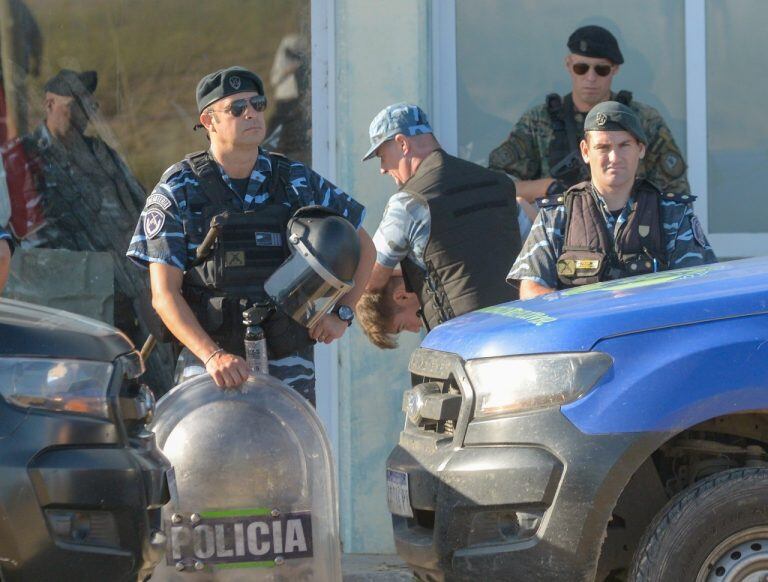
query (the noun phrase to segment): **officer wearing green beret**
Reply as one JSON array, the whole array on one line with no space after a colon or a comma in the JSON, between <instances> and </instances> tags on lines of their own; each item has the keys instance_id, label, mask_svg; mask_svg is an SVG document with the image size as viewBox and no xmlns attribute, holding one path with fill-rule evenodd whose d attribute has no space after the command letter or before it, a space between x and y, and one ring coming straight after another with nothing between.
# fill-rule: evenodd
<instances>
[{"instance_id":1,"label":"officer wearing green beret","mask_svg":"<svg viewBox=\"0 0 768 582\"><path fill-rule=\"evenodd\" d=\"M694 197L686 193L663 192L648 180L638 177L638 169L648 150L648 139L640 120L629 106L613 101L597 104L585 118L585 137L580 143L580 156L591 172L591 180L571 187L565 194L539 200L540 211L520 254L507 277L508 282L519 287L521 299L526 299L560 289L657 271L695 266L715 262L716 258L691 207Z\"/></svg>"},{"instance_id":2,"label":"officer wearing green beret","mask_svg":"<svg viewBox=\"0 0 768 582\"><path fill-rule=\"evenodd\" d=\"M530 202L542 196L562 193L566 188L589 178L589 168L580 160L579 143L583 136L583 125L586 114L598 103L610 100L619 101L630 107L638 118L648 139L645 158L639 163L638 176L648 179L666 192L690 193L684 158L669 129L657 110L633 99L629 91L612 92L611 84L624 60L616 39L607 29L591 25L579 28L568 39L569 54L565 57L565 65L571 79L572 92L563 97L554 93L547 96L543 103L527 111L520 119L506 140L489 154L489 167L506 173L516 180L517 195Z\"/></svg>"},{"instance_id":3,"label":"officer wearing green beret","mask_svg":"<svg viewBox=\"0 0 768 582\"><path fill-rule=\"evenodd\" d=\"M243 67L229 67L204 76L197 85L196 94L200 128L204 128L210 141L210 150L193 153L167 170L147 200L126 255L138 266L149 270L153 306L171 333L183 346L177 378L182 380L207 371L219 387L238 387L249 375L244 357L242 312L264 294L264 282L286 257L285 231L291 215L301 207L321 205L346 218L358 230L362 254L355 276L355 287L339 300L340 309L325 315L309 330L282 313L273 314L264 324L270 357L270 374L280 379L315 404L313 349L315 341L329 343L341 337L352 323L355 307L376 258L372 241L362 226L365 208L339 188L303 164L264 149L266 97L261 77ZM202 244L214 216L220 219L219 240L229 240L239 244L237 251L222 254L223 243L217 245L202 264L196 262L196 249Z\"/></svg>"}]
</instances>

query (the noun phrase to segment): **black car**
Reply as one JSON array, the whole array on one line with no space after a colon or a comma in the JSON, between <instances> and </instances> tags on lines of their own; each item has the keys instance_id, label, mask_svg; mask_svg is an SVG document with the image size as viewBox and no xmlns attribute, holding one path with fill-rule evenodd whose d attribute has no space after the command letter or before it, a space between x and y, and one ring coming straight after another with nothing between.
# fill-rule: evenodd
<instances>
[{"instance_id":1,"label":"black car","mask_svg":"<svg viewBox=\"0 0 768 582\"><path fill-rule=\"evenodd\" d=\"M164 552L165 540L160 521L160 509L169 499L166 475L170 465L145 427L155 407L151 391L137 380L143 371L142 359L129 340L116 329L96 321L65 312L14 301L0 300L0 581L92 580L125 581L146 580Z\"/></svg>"}]
</instances>

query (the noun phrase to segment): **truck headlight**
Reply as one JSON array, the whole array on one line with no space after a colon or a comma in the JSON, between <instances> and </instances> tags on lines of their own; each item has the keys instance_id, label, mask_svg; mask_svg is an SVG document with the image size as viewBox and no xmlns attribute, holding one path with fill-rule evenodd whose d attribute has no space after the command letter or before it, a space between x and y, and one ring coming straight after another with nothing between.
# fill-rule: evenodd
<instances>
[{"instance_id":1,"label":"truck headlight","mask_svg":"<svg viewBox=\"0 0 768 582\"><path fill-rule=\"evenodd\" d=\"M12 358L0 358L0 394L10 403L23 407L32 407L55 411L93 415L108 418L107 392L113 371L113 364L100 362L74 360L10 357Z\"/></svg>"},{"instance_id":2,"label":"truck headlight","mask_svg":"<svg viewBox=\"0 0 768 582\"><path fill-rule=\"evenodd\" d=\"M466 363L466 371L475 391L475 416L485 416L506 413L514 413L553 406L558 406L574 401L592 389L597 382L612 366L612 358L606 354L598 352L587 352L504 357L471 360Z\"/></svg>"}]
</instances>

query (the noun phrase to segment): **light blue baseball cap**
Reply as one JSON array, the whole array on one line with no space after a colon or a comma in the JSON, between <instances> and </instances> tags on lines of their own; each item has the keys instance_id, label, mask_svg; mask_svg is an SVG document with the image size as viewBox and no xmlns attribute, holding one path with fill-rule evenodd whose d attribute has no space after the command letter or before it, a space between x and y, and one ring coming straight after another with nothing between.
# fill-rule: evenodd
<instances>
[{"instance_id":1,"label":"light blue baseball cap","mask_svg":"<svg viewBox=\"0 0 768 582\"><path fill-rule=\"evenodd\" d=\"M374 118L369 127L369 134L371 147L361 161L366 161L374 156L378 148L387 141L392 139L398 134L409 136L434 133L424 112L420 107L403 102L390 105L379 112Z\"/></svg>"}]
</instances>

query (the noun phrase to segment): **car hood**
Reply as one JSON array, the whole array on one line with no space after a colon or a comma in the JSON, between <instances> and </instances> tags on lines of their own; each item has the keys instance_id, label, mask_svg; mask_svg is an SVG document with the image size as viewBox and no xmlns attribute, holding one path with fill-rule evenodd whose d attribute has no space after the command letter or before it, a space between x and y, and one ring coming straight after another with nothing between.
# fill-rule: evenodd
<instances>
[{"instance_id":1,"label":"car hood","mask_svg":"<svg viewBox=\"0 0 768 582\"><path fill-rule=\"evenodd\" d=\"M768 312L768 258L756 258L675 270L590 285L552 293L525 301L517 301L479 310L452 320L435 328L422 342L423 348L455 353L466 359L507 355L589 350L602 338L664 327L685 325L705 321Z\"/></svg>"},{"instance_id":2,"label":"car hood","mask_svg":"<svg viewBox=\"0 0 768 582\"><path fill-rule=\"evenodd\" d=\"M0 356L19 356L82 359L111 362L120 355L131 351L133 346L129 339L118 330L104 323L68 312L17 301L2 299L0 303Z\"/></svg>"}]
</instances>

